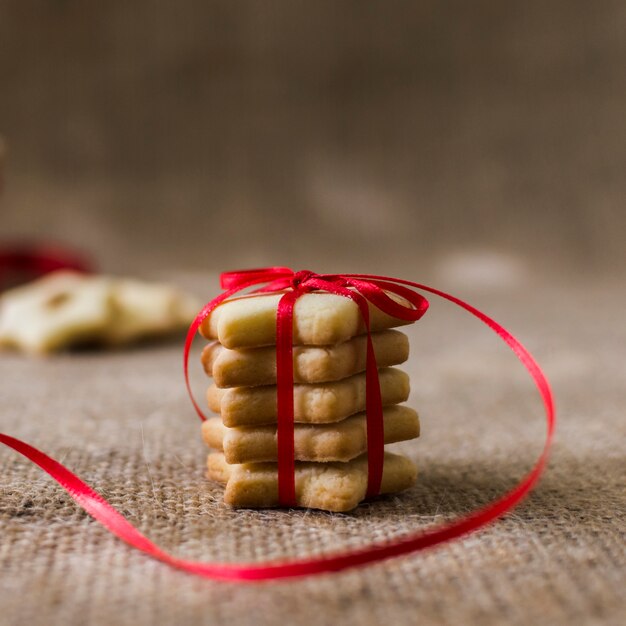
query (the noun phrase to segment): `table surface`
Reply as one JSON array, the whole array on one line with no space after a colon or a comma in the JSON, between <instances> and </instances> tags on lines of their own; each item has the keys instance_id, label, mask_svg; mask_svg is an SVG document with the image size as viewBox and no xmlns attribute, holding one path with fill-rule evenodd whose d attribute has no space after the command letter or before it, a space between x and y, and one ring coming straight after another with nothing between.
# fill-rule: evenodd
<instances>
[{"instance_id":1,"label":"table surface","mask_svg":"<svg viewBox=\"0 0 626 626\"><path fill-rule=\"evenodd\" d=\"M554 385L560 423L549 469L537 490L515 511L483 531L444 546L374 566L310 579L242 586L200 579L174 570L127 547L91 519L51 480L8 448L0 451L0 624L275 624L281 621L300 624L413 624L617 624L626 621L624 530L624 433L626 327L622 318L626 297L616 283L543 283L469 291L465 295L511 329L537 357ZM484 327L448 304L433 301L429 315L409 330L413 356L405 368L412 376L411 404L420 412L423 433L419 440L397 446L415 459L420 469L419 483L406 493L365 504L352 514L338 515L312 511L232 511L221 502L221 488L204 478L205 447L181 381L181 340L110 352L82 352L37 359L10 353L0 354L0 431L25 439L73 469L161 546L181 556L200 560L241 561L320 553L402 535L470 511L512 487L539 454L545 430L540 399L514 356ZM196 370L193 384L199 394L206 383Z\"/></svg>"}]
</instances>

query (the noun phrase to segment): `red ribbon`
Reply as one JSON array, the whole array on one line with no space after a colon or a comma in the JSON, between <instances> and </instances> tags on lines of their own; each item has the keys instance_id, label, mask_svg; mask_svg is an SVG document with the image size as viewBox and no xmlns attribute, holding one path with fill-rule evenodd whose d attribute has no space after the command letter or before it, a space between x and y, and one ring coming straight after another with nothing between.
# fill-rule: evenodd
<instances>
[{"instance_id":1,"label":"red ribbon","mask_svg":"<svg viewBox=\"0 0 626 626\"><path fill-rule=\"evenodd\" d=\"M34 279L54 271L64 269L86 272L92 271L92 264L86 257L63 246L58 246L50 244L14 244L2 246L0 250L0 290L21 282Z\"/></svg>"},{"instance_id":2,"label":"red ribbon","mask_svg":"<svg viewBox=\"0 0 626 626\"><path fill-rule=\"evenodd\" d=\"M516 354L533 379L542 398L546 416L547 432L543 450L531 471L511 490L492 503L466 516L437 528L408 534L388 542L374 544L358 549L318 557L262 563L225 564L190 561L178 558L162 550L142 534L102 497L70 471L37 449L8 435L0 434L0 442L14 449L38 465L58 482L77 503L114 534L132 546L155 558L184 571L208 578L244 582L314 575L367 564L418 551L475 531L503 515L522 500L534 487L545 468L553 437L556 420L553 397L548 381L537 363L523 345L504 328L485 314L454 296L421 284L401 279L360 274L332 275L314 275L310 273L294 273L286 267L223 274L222 285L227 290L204 307L190 327L184 350L184 370L188 389L188 359L190 346L199 326L216 306L238 291L268 282L264 290L293 288L285 293L296 293L304 282L304 289L321 289L349 297L340 291L352 286L377 306L388 296L379 292L377 288L398 293L414 304L421 302L421 313L425 312L425 301L416 299L417 294L407 287L423 290L455 303L490 327ZM293 294L286 302L283 313L286 319L293 308L289 302L297 297ZM201 418L206 419L193 397L192 402ZM397 313L407 314L408 308L398 305ZM279 340L285 342L292 337L289 332ZM396 306L384 301L390 308ZM288 370L286 356L284 366Z\"/></svg>"}]
</instances>

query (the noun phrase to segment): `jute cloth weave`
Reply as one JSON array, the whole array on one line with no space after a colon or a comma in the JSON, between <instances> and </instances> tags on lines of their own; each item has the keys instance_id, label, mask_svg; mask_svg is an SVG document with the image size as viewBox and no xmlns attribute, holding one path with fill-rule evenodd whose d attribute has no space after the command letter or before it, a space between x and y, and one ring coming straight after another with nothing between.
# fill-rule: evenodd
<instances>
[{"instance_id":1,"label":"jute cloth weave","mask_svg":"<svg viewBox=\"0 0 626 626\"><path fill-rule=\"evenodd\" d=\"M544 366L554 386L561 420L551 466L537 491L512 514L478 534L442 547L368 568L304 580L241 586L199 579L171 569L123 545L85 514L47 477L12 451L0 449L0 624L360 624L622 624L626 622L624 532L624 450L626 390L624 297L608 289L574 285L550 291L533 286L517 291L464 294L518 335ZM204 478L205 449L181 380L181 342L108 353L85 352L42 359L0 354L0 430L36 445L74 470L161 546L187 558L229 561L257 560L324 552L397 536L466 512L504 492L526 471L540 450L544 429L539 398L514 356L489 331L460 312L432 298L432 311L410 331L412 358L406 368L412 376L412 404L421 414L423 434L418 441L400 445L420 466L419 484L407 493L366 504L350 515L334 515L310 511L231 511L221 503L221 488ZM198 371L193 383L200 395L206 382Z\"/></svg>"}]
</instances>

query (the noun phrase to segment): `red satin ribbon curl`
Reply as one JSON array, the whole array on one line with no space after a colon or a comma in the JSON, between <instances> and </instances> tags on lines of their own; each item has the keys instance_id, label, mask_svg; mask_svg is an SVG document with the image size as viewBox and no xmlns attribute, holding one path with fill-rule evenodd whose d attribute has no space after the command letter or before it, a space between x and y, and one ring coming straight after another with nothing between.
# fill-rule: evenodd
<instances>
[{"instance_id":1,"label":"red satin ribbon curl","mask_svg":"<svg viewBox=\"0 0 626 626\"><path fill-rule=\"evenodd\" d=\"M503 327L485 314L454 296L428 286L402 279L363 274L329 275L315 275L309 272L295 273L286 267L223 274L222 287L227 290L203 308L190 327L184 350L184 370L187 387L191 395L188 377L188 359L191 343L201 323L216 306L239 291L266 283L259 291L283 290L292 287L285 295L301 291L321 289L350 297L342 292L349 285L377 306L395 308L397 317L416 314L409 311L425 311L426 301L411 289L418 289L431 293L456 304L489 326L516 354L533 379L542 398L546 417L547 431L543 450L531 471L511 490L492 503L466 516L437 528L408 534L388 542L374 544L358 549L317 557L264 563L225 564L190 561L178 558L162 550L141 533L94 490L56 461L29 445L7 435L0 434L0 441L36 463L62 486L78 504L119 538L150 556L187 572L207 578L243 582L315 575L368 564L421 550L475 531L503 515L522 500L532 489L544 471L553 437L556 421L553 397L548 381L537 363L524 346ZM383 289L403 296L417 308L411 309L396 304L384 293ZM285 324L297 296L289 295L277 325ZM293 438L293 421L289 415L282 428ZM288 371L292 365L285 356L282 368ZM193 397L193 404L199 416L206 419ZM292 335L288 332L279 339L286 344ZM360 297L355 296L361 310Z\"/></svg>"}]
</instances>

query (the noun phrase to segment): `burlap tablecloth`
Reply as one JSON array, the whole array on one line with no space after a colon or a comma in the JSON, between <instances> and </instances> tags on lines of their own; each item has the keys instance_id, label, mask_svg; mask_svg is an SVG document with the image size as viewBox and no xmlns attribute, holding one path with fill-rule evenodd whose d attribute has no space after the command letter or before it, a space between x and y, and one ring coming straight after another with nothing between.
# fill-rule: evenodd
<instances>
[{"instance_id":1,"label":"burlap tablecloth","mask_svg":"<svg viewBox=\"0 0 626 626\"><path fill-rule=\"evenodd\" d=\"M537 491L513 513L480 533L432 550L371 567L310 579L242 586L199 579L171 569L125 546L80 510L59 487L14 452L0 448L0 624L376 624L625 624L624 485L625 328L622 313L626 298L611 285L593 288L580 285L541 287L530 284L521 289L467 294L520 336L544 366L554 385L560 416L558 436L549 470ZM411 330L412 403L422 414L423 437L400 447L417 460L421 473L418 485L406 493L364 505L351 515L334 515L310 511L231 511L221 503L221 489L204 478L205 449L182 383L179 342L108 353L86 352L37 360L13 354L0 354L0 430L31 442L71 467L160 545L184 557L207 560L239 561L318 553L396 536L464 513L504 492L528 469L541 448L544 427L539 398L513 355L480 325L452 307L433 301L432 312ZM205 381L197 374L194 384L200 393Z\"/></svg>"}]
</instances>

